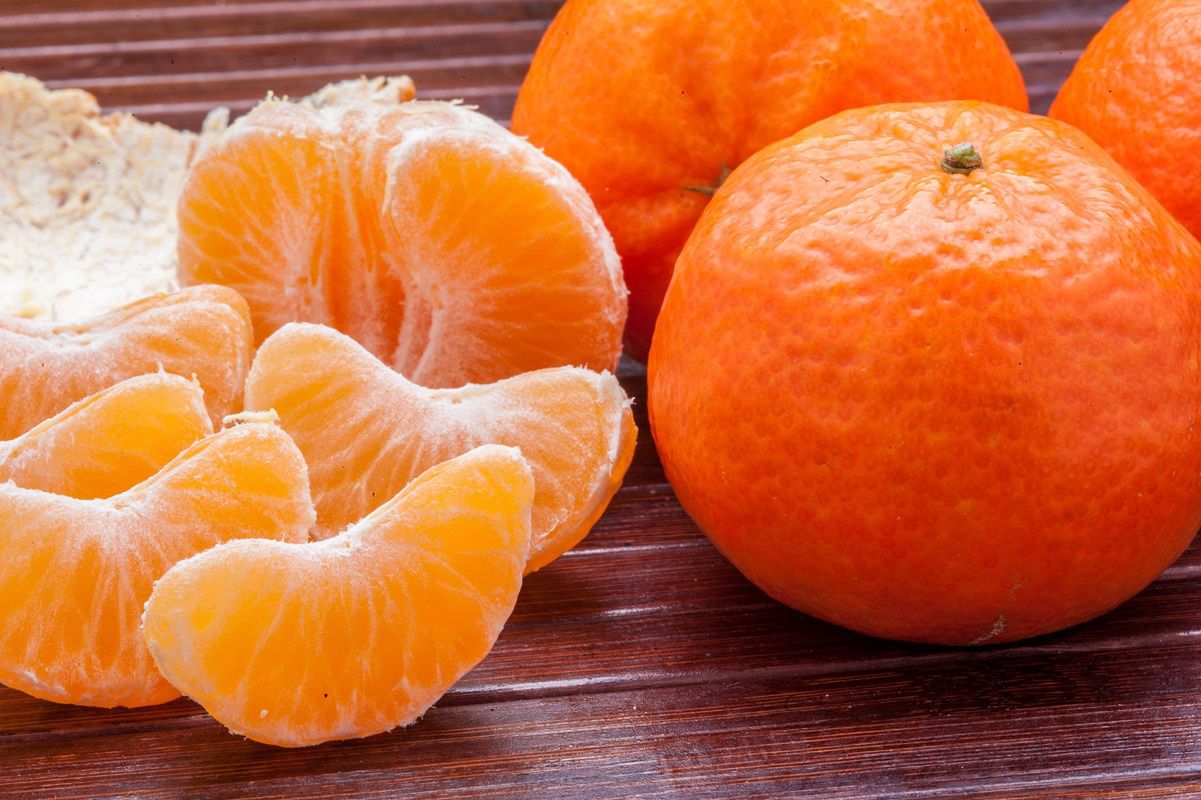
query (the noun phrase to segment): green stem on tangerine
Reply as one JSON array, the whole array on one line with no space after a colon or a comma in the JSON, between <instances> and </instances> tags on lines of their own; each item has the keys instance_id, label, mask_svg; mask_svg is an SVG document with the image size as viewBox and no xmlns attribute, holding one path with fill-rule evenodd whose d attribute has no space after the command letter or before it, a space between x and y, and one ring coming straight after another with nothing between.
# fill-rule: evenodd
<instances>
[{"instance_id":1,"label":"green stem on tangerine","mask_svg":"<svg viewBox=\"0 0 1201 800\"><path fill-rule=\"evenodd\" d=\"M714 186L683 186L682 189L707 196L712 197L730 175L732 170L727 164L723 162Z\"/></svg>"},{"instance_id":2,"label":"green stem on tangerine","mask_svg":"<svg viewBox=\"0 0 1201 800\"><path fill-rule=\"evenodd\" d=\"M966 175L983 166L983 158L971 143L966 142L946 148L940 164L941 169L948 173Z\"/></svg>"}]
</instances>

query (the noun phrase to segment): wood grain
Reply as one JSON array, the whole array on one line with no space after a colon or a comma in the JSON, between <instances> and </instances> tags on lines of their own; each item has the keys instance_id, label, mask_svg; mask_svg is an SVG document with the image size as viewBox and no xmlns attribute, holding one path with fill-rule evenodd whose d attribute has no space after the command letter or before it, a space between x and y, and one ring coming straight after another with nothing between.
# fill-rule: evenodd
<instances>
[{"instance_id":1,"label":"wood grain","mask_svg":"<svg viewBox=\"0 0 1201 800\"><path fill-rule=\"evenodd\" d=\"M1011 646L966 651L875 641L816 621L779 606L745 581L709 544L675 501L646 426L644 374L629 365L622 372L643 434L627 482L591 536L580 547L528 580L515 613L493 653L422 720L403 732L295 751L266 748L229 735L189 700L133 711L55 706L0 688L0 798L397 798L617 798L894 797L1163 798L1201 795L1201 548L1196 544L1153 586L1112 613L1077 629ZM57 86L85 86L107 106L194 128L214 104L244 111L268 90L296 95L358 74L411 74L424 96L466 99L501 120L507 119L532 51L559 4L551 0L227 0L221 4L182 0L0 0L0 68L29 72ZM1035 110L1044 110L1089 38L1119 0L992 0L985 4L1024 70Z\"/></svg>"}]
</instances>

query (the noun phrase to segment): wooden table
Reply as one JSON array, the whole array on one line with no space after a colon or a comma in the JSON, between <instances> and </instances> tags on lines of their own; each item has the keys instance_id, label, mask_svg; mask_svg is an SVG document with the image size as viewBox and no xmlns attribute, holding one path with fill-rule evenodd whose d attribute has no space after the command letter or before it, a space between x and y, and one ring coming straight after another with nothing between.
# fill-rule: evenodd
<instances>
[{"instance_id":1,"label":"wooden table","mask_svg":"<svg viewBox=\"0 0 1201 800\"><path fill-rule=\"evenodd\" d=\"M814 621L771 602L741 578L709 545L678 506L658 463L646 426L644 377L634 368L623 379L638 403L641 444L624 489L586 543L528 581L514 616L492 655L410 730L290 752L233 738L188 700L148 709L111 711L52 705L0 688L0 798L499 797L597 798L826 797L1173 797L1201 793L1201 549L1194 547L1153 586L1112 614L1075 630L1013 646L970 650L917 647L866 639ZM268 89L296 95L359 73L409 73L425 96L464 99L505 120L531 53L558 3L551 0L232 0L216 5L160 0L0 0L0 68L24 71L61 86L86 86L108 106L191 127L217 102L243 110ZM1084 43L1119 3L1114 0L991 0L987 6L1019 57L1037 110L1044 109Z\"/></svg>"}]
</instances>

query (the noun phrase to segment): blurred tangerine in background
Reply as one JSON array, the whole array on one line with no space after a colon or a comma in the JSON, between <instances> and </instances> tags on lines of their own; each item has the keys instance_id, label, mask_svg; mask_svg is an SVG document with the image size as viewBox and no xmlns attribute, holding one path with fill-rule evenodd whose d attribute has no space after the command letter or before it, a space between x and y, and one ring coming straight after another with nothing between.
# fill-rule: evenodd
<instances>
[{"instance_id":1,"label":"blurred tangerine in background","mask_svg":"<svg viewBox=\"0 0 1201 800\"><path fill-rule=\"evenodd\" d=\"M1025 110L1028 103L1023 80L1007 46L976 0L822 0L782 3L771 0L567 0L537 49L513 111L512 127L565 166L587 187L615 240L631 294L625 352L644 362L657 316L676 259L707 202L731 170L760 149L840 110L884 102L979 99Z\"/></svg>"}]
</instances>

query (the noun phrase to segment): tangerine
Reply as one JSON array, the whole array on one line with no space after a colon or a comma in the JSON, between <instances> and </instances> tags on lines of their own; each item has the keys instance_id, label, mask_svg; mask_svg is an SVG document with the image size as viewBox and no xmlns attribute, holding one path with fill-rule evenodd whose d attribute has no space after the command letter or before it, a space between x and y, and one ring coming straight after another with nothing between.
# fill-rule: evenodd
<instances>
[{"instance_id":1,"label":"tangerine","mask_svg":"<svg viewBox=\"0 0 1201 800\"><path fill-rule=\"evenodd\" d=\"M1051 107L1049 114L1084 131L1130 172L1195 235L1201 237L1201 171L1194 155L1201 146L1201 0L1130 0L1101 28L1076 64Z\"/></svg>"},{"instance_id":2,"label":"tangerine","mask_svg":"<svg viewBox=\"0 0 1201 800\"><path fill-rule=\"evenodd\" d=\"M567 0L539 45L517 99L511 127L569 168L591 194L616 242L631 293L625 349L645 361L655 320L676 259L711 195L733 168L765 146L839 110L885 102L983 99L1025 110L1028 103L1022 78L1005 44L976 0L817 0L783 3L773 0Z\"/></svg>"},{"instance_id":3,"label":"tangerine","mask_svg":"<svg viewBox=\"0 0 1201 800\"><path fill-rule=\"evenodd\" d=\"M1061 629L1099 615L1142 589L1182 552L1201 523L1201 244L1088 137L1063 123L979 102L887 106L842 112L764 150L735 170L707 209L678 263L652 347L648 375L652 430L666 471L684 507L726 556L771 596L814 616L881 637L960 645L1005 642Z\"/></svg>"},{"instance_id":4,"label":"tangerine","mask_svg":"<svg viewBox=\"0 0 1201 800\"><path fill-rule=\"evenodd\" d=\"M22 487L82 499L105 498L120 493L149 478L193 442L213 432L202 392L197 383L162 372L130 378L77 402L13 440L0 442L0 482L10 481Z\"/></svg>"}]
</instances>

